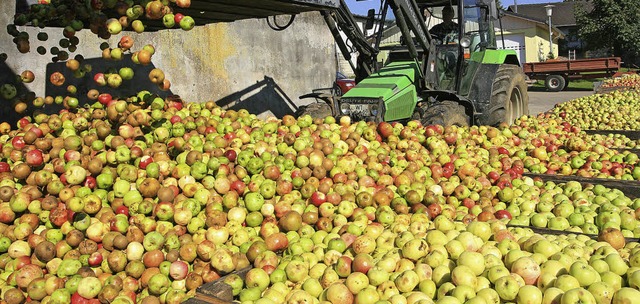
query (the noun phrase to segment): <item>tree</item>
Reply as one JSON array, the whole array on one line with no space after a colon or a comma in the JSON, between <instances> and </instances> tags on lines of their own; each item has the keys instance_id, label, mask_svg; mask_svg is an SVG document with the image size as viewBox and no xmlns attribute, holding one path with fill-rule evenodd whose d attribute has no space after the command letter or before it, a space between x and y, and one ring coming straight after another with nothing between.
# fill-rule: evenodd
<instances>
[{"instance_id":1,"label":"tree","mask_svg":"<svg viewBox=\"0 0 640 304\"><path fill-rule=\"evenodd\" d=\"M634 61L640 54L640 11L640 0L590 0L591 10L587 10L588 5L576 5L576 21L579 29L578 33L581 39L587 43L589 49L593 50L602 49L610 50L616 56L621 56L623 61L630 62Z\"/></svg>"}]
</instances>

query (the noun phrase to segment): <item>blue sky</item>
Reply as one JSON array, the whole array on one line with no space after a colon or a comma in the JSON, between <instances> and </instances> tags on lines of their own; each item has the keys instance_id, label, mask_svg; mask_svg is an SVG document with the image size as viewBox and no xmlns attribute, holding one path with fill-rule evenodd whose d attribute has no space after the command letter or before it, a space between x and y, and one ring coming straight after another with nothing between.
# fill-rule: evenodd
<instances>
[{"instance_id":1,"label":"blue sky","mask_svg":"<svg viewBox=\"0 0 640 304\"><path fill-rule=\"evenodd\" d=\"M366 15L367 11L372 8L378 10L380 4L380 0L367 0L363 1L349 0L345 0L351 11L355 14L362 15ZM540 3L563 2L560 0L516 0L517 4L527 4ZM514 0L502 0L502 5L506 7L514 4Z\"/></svg>"}]
</instances>

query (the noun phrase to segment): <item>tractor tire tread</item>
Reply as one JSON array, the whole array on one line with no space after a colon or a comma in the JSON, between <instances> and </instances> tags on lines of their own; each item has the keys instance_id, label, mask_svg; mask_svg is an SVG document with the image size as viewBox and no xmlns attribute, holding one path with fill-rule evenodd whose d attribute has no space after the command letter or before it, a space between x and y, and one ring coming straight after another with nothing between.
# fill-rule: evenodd
<instances>
[{"instance_id":1,"label":"tractor tire tread","mask_svg":"<svg viewBox=\"0 0 640 304\"><path fill-rule=\"evenodd\" d=\"M466 115L464 106L454 101L450 101L446 100L441 102L438 104L421 108L421 121L423 125L432 125L436 124L446 126L454 125L461 126L470 126L470 118Z\"/></svg>"},{"instance_id":2,"label":"tractor tire tread","mask_svg":"<svg viewBox=\"0 0 640 304\"><path fill-rule=\"evenodd\" d=\"M485 113L480 120L481 124L487 125L496 126L504 122L509 123L513 123L513 121L506 121L511 117L514 119L524 115L528 115L528 95L526 94L527 86L525 80L525 76L521 68L516 65L504 64L499 67L493 82L492 93L489 105ZM520 103L515 110L511 110L511 100L510 100L513 90L517 87L521 93L520 98ZM507 112L508 111L515 111L515 113Z\"/></svg>"}]
</instances>

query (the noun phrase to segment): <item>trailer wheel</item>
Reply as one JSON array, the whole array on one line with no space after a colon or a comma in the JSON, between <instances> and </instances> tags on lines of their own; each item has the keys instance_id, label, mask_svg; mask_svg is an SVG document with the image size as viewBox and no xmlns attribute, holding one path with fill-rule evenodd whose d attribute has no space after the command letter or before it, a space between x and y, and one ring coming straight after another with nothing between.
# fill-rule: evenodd
<instances>
[{"instance_id":1,"label":"trailer wheel","mask_svg":"<svg viewBox=\"0 0 640 304\"><path fill-rule=\"evenodd\" d=\"M460 126L469 126L470 122L470 118L466 115L464 106L454 101L450 101L446 100L434 105L417 108L413 118L415 119L419 119L423 125L436 125L449 126L453 125Z\"/></svg>"},{"instance_id":2,"label":"trailer wheel","mask_svg":"<svg viewBox=\"0 0 640 304\"><path fill-rule=\"evenodd\" d=\"M504 122L511 124L518 118L529 113L528 106L529 98L527 92L527 86L524 73L518 65L504 64L499 67L493 83L491 98L488 109L480 120L484 125L496 126Z\"/></svg>"},{"instance_id":3,"label":"trailer wheel","mask_svg":"<svg viewBox=\"0 0 640 304\"><path fill-rule=\"evenodd\" d=\"M564 89L566 84L566 81L564 77L560 75L550 75L546 77L545 82L545 87L550 91L554 92L558 92Z\"/></svg>"}]
</instances>

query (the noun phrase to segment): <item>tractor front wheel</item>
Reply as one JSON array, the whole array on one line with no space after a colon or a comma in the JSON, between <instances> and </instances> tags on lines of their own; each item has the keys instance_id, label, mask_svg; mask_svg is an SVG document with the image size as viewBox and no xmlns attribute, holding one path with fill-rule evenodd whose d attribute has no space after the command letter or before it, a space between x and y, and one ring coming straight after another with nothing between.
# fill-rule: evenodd
<instances>
[{"instance_id":1,"label":"tractor front wheel","mask_svg":"<svg viewBox=\"0 0 640 304\"><path fill-rule=\"evenodd\" d=\"M419 119L423 125L436 125L449 126L453 125L460 126L469 126L470 122L470 118L465 112L464 106L454 101L447 100L431 106L418 108L414 115L414 119Z\"/></svg>"},{"instance_id":2,"label":"tractor front wheel","mask_svg":"<svg viewBox=\"0 0 640 304\"><path fill-rule=\"evenodd\" d=\"M323 119L328 116L333 116L332 110L330 106L323 102L314 102L316 103L311 103L307 105L301 106L299 108L297 112L296 110L295 116L298 117L309 114L313 119Z\"/></svg>"}]
</instances>

